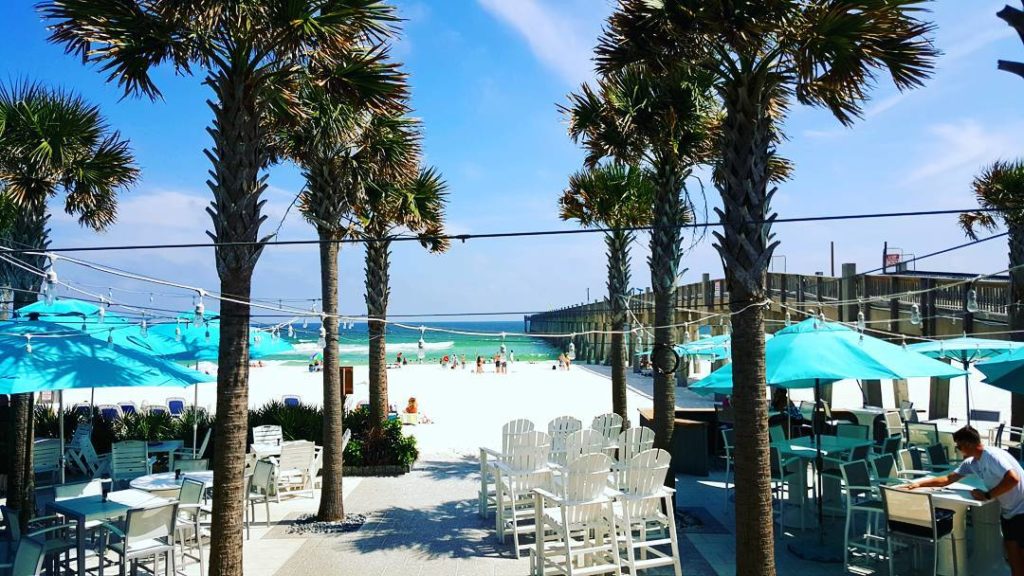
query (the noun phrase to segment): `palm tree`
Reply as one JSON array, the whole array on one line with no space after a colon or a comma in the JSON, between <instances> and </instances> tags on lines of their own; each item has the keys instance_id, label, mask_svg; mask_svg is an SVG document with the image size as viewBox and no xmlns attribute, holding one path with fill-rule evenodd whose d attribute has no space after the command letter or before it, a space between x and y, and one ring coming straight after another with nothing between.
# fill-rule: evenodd
<instances>
[{"instance_id":1,"label":"palm tree","mask_svg":"<svg viewBox=\"0 0 1024 576\"><path fill-rule=\"evenodd\" d=\"M959 222L968 237L977 241L977 229L982 228L993 231L1000 223L1006 228L1009 248L1010 304L1007 308L1009 328L1012 340L1024 340L1024 268L1024 161L1018 159L1014 161L997 161L984 169L973 181L972 185L979 207L986 210L961 214ZM1024 420L1024 395L1014 393L1012 397L1011 414L1012 424L1019 427Z\"/></svg>"},{"instance_id":2,"label":"palm tree","mask_svg":"<svg viewBox=\"0 0 1024 576\"><path fill-rule=\"evenodd\" d=\"M723 260L730 297L733 335L736 484L737 574L775 574L772 531L764 351L764 304L768 302L765 284L767 267L776 244L771 233L772 159L782 117L791 101L828 108L843 125L850 125L861 113L868 89L879 73L887 72L900 91L919 86L930 73L937 52L927 37L933 26L918 19L926 0L868 0L854 3L789 0L738 3L721 0L678 0L670 2L620 0L597 49L598 70L607 75L641 63L658 76L679 67L700 69L710 74L725 109L716 184L722 196L722 233L715 233L716 246Z\"/></svg>"},{"instance_id":3,"label":"palm tree","mask_svg":"<svg viewBox=\"0 0 1024 576\"><path fill-rule=\"evenodd\" d=\"M569 95L569 104L559 107L569 117L569 133L573 140L582 142L587 151L585 162L588 167L594 167L604 158L613 158L622 163L646 166L650 171L653 188L650 268L655 302L654 350L671 351L674 341L672 297L682 255L681 228L687 213L692 213L692 202L684 184L693 166L709 161L716 130L718 110L710 92L710 82L699 71L676 68L670 74L653 75L642 65L624 67L600 78L596 89L584 84L578 93ZM656 358L654 384L655 446L666 450L670 446L675 420L675 387L672 377ZM668 483L674 483L674 476L669 474Z\"/></svg>"},{"instance_id":4,"label":"palm tree","mask_svg":"<svg viewBox=\"0 0 1024 576\"><path fill-rule=\"evenodd\" d=\"M322 319L324 333L323 408L324 425L323 484L317 518L322 521L336 521L344 518L342 481L343 473L343 457L341 446L343 431L343 403L338 344L338 255L341 241L351 230L355 207L365 199L364 186L358 174L375 159L365 157L369 151L364 144L366 132L364 127L371 112L350 99L333 94L321 82L310 79L299 93L308 114L297 122L285 122L279 136L281 149L301 167L306 185L299 197L299 208L306 220L316 228L320 242ZM404 79L395 66L382 61L365 70L365 78L375 78L375 82L363 82L377 95L390 95L398 101L406 90Z\"/></svg>"},{"instance_id":5,"label":"palm tree","mask_svg":"<svg viewBox=\"0 0 1024 576\"><path fill-rule=\"evenodd\" d=\"M630 279L630 247L636 237L632 227L650 226L653 195L652 176L643 169L618 163L611 163L578 172L570 177L568 186L559 201L561 219L575 219L584 227L606 227L605 240L607 251L607 282L610 319L611 341L612 411L622 416L624 429L629 426L626 393L626 354L623 330L627 319Z\"/></svg>"},{"instance_id":6,"label":"palm tree","mask_svg":"<svg viewBox=\"0 0 1024 576\"><path fill-rule=\"evenodd\" d=\"M127 142L109 128L97 107L89 104L71 92L49 89L35 83L0 87L0 185L4 190L4 200L14 209L12 222L0 241L4 246L38 251L10 257L36 271L46 267L46 257L41 255L49 245L48 213L47 202L63 192L65 212L77 217L80 224L98 231L106 229L116 218L118 192L132 185L138 179L138 171ZM11 474L8 485L8 504L17 509L32 510L33 478L32 446L33 442L32 393L13 396L13 448ZM0 273L6 286L12 288L14 309L35 302L43 277L6 261L0 263ZM31 514L21 514L26 520Z\"/></svg>"},{"instance_id":7,"label":"palm tree","mask_svg":"<svg viewBox=\"0 0 1024 576\"><path fill-rule=\"evenodd\" d=\"M39 7L51 30L50 39L87 62L95 63L128 94L141 94L155 99L161 94L150 74L158 64L168 64L184 75L200 70L214 95L210 103L214 118L209 130L214 145L206 152L213 165L208 183L214 199L207 211L212 219L220 293L232 298L222 303L218 365L217 402L218 427L213 468L219 480L214 488L210 575L233 576L242 574L243 475L247 433L249 301L253 271L267 239L258 231L265 218L261 197L267 185L263 171L274 159L269 118L300 118L305 112L295 100L303 76L310 70L343 71L341 78L324 84L341 95L361 92L360 73L381 55L379 51L367 51L364 46L380 43L394 32L395 9L381 0L291 0L182 2L177 0L45 0ZM366 103L372 108L388 108L391 98L373 98Z\"/></svg>"},{"instance_id":8,"label":"palm tree","mask_svg":"<svg viewBox=\"0 0 1024 576\"><path fill-rule=\"evenodd\" d=\"M367 181L367 201L359 207L360 232L365 242L365 299L367 307L369 342L370 418L374 425L382 424L388 412L386 357L386 322L390 288L390 266L391 244L403 230L418 235L421 244L432 252L446 251L450 242L442 237L447 199L446 184L435 168L421 168L411 176L395 173L373 177ZM404 156L415 163L419 156L418 133L414 133L416 123L404 118L380 118L383 147L392 146L399 149L405 148L407 153L393 154L396 158Z\"/></svg>"}]
</instances>

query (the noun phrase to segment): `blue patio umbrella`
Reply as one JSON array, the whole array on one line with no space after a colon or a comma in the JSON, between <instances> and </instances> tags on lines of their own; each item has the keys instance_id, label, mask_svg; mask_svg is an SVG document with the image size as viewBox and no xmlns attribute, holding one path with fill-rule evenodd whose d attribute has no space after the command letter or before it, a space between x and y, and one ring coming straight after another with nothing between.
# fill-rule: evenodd
<instances>
[{"instance_id":1,"label":"blue patio umbrella","mask_svg":"<svg viewBox=\"0 0 1024 576\"><path fill-rule=\"evenodd\" d=\"M219 332L220 328L219 317L207 318L202 322L197 322L191 314L181 316L174 322L156 324L148 330L151 335L174 339L180 343L180 349L166 356L166 358L183 361L217 361L219 354ZM260 359L290 352L294 347L286 340L275 336L265 330L250 327L249 336L249 356L253 359Z\"/></svg>"},{"instance_id":2,"label":"blue patio umbrella","mask_svg":"<svg viewBox=\"0 0 1024 576\"><path fill-rule=\"evenodd\" d=\"M964 375L965 371L880 339L862 334L844 325L811 318L777 331L765 347L766 375L767 385L786 388L814 388L815 410L819 410L821 384L847 379L899 379L913 377L951 377ZM717 370L689 388L702 392L732 393L732 364ZM792 547L797 554L809 558L835 560L834 550L824 550L824 530L819 530L820 539L817 548L806 543ZM819 427L814 425L817 453L816 459L817 485L820 491L823 462L821 452ZM820 493L817 498L819 527L822 526L823 511Z\"/></svg>"},{"instance_id":3,"label":"blue patio umbrella","mask_svg":"<svg viewBox=\"0 0 1024 576\"><path fill-rule=\"evenodd\" d=\"M976 364L976 368L985 375L985 383L1015 393L1024 394L1024 348L1016 348Z\"/></svg>"},{"instance_id":4,"label":"blue patio umbrella","mask_svg":"<svg viewBox=\"0 0 1024 576\"><path fill-rule=\"evenodd\" d=\"M712 360L721 360L731 358L731 334L724 334L707 338L703 338L675 346L675 352L681 356L689 356L700 357ZM771 338L772 334L765 334L766 340Z\"/></svg>"},{"instance_id":5,"label":"blue patio umbrella","mask_svg":"<svg viewBox=\"0 0 1024 576\"><path fill-rule=\"evenodd\" d=\"M911 350L938 359L946 359L959 362L966 372L972 363L979 362L1005 354L1009 351L1021 348L1024 344L1011 341L969 337L965 334L955 338L923 342L907 346ZM969 376L965 374L965 390L967 406L967 424L970 425L970 403Z\"/></svg>"}]
</instances>

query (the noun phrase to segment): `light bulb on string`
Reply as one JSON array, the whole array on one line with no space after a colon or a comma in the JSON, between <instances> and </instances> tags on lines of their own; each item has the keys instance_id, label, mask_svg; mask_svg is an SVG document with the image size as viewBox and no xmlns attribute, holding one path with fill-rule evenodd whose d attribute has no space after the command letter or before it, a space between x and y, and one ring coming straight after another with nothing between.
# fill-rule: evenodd
<instances>
[{"instance_id":1,"label":"light bulb on string","mask_svg":"<svg viewBox=\"0 0 1024 576\"><path fill-rule=\"evenodd\" d=\"M688 329L686 329L683 334L683 339L684 345L690 343L691 339L690 334Z\"/></svg>"},{"instance_id":2,"label":"light bulb on string","mask_svg":"<svg viewBox=\"0 0 1024 576\"><path fill-rule=\"evenodd\" d=\"M906 339L905 335L901 335L901 345L904 350L907 350L907 346Z\"/></svg>"},{"instance_id":3,"label":"light bulb on string","mask_svg":"<svg viewBox=\"0 0 1024 576\"><path fill-rule=\"evenodd\" d=\"M180 323L181 323L179 318L176 323L175 332L175 341L180 342L182 338L182 333Z\"/></svg>"},{"instance_id":4,"label":"light bulb on string","mask_svg":"<svg viewBox=\"0 0 1024 576\"><path fill-rule=\"evenodd\" d=\"M204 291L200 290L198 292L198 298L194 308L194 313L196 324L200 325L204 324L205 305L203 299Z\"/></svg>"},{"instance_id":5,"label":"light bulb on string","mask_svg":"<svg viewBox=\"0 0 1024 576\"><path fill-rule=\"evenodd\" d=\"M25 335L26 341L26 353L30 354L32 353L32 349L31 340L32 336L31 334L27 334Z\"/></svg>"},{"instance_id":6,"label":"light bulb on string","mask_svg":"<svg viewBox=\"0 0 1024 576\"><path fill-rule=\"evenodd\" d=\"M913 304L911 309L910 322L911 324L916 326L921 324L922 321L919 304Z\"/></svg>"},{"instance_id":7,"label":"light bulb on string","mask_svg":"<svg viewBox=\"0 0 1024 576\"><path fill-rule=\"evenodd\" d=\"M289 323L287 326L287 336L290 338L294 338L294 331L293 326Z\"/></svg>"},{"instance_id":8,"label":"light bulb on string","mask_svg":"<svg viewBox=\"0 0 1024 576\"><path fill-rule=\"evenodd\" d=\"M101 302L97 312L98 316L98 323L103 324L105 320L106 309L107 303L105 299L101 298Z\"/></svg>"},{"instance_id":9,"label":"light bulb on string","mask_svg":"<svg viewBox=\"0 0 1024 576\"><path fill-rule=\"evenodd\" d=\"M319 330L319 334L317 344L321 348L325 348L327 343L326 340L326 330L322 325Z\"/></svg>"},{"instance_id":10,"label":"light bulb on string","mask_svg":"<svg viewBox=\"0 0 1024 576\"><path fill-rule=\"evenodd\" d=\"M87 332L87 327L84 317L83 320L81 327L81 331L83 332Z\"/></svg>"},{"instance_id":11,"label":"light bulb on string","mask_svg":"<svg viewBox=\"0 0 1024 576\"><path fill-rule=\"evenodd\" d=\"M149 296L149 302L150 304L154 303L154 297L153 293L150 293Z\"/></svg>"},{"instance_id":12,"label":"light bulb on string","mask_svg":"<svg viewBox=\"0 0 1024 576\"><path fill-rule=\"evenodd\" d=\"M113 328L108 329L108 336L107 341L108 347L112 347L113 345L113 338L112 334L113 332Z\"/></svg>"},{"instance_id":13,"label":"light bulb on string","mask_svg":"<svg viewBox=\"0 0 1024 576\"><path fill-rule=\"evenodd\" d=\"M858 331L863 333L866 328L866 323L865 316L863 311L858 311L856 324Z\"/></svg>"},{"instance_id":14,"label":"light bulb on string","mask_svg":"<svg viewBox=\"0 0 1024 576\"><path fill-rule=\"evenodd\" d=\"M140 325L140 334L142 338L148 338L148 324L144 313Z\"/></svg>"},{"instance_id":15,"label":"light bulb on string","mask_svg":"<svg viewBox=\"0 0 1024 576\"><path fill-rule=\"evenodd\" d=\"M792 319L791 314L788 310L785 314L785 326L790 326L792 323Z\"/></svg>"},{"instance_id":16,"label":"light bulb on string","mask_svg":"<svg viewBox=\"0 0 1024 576\"><path fill-rule=\"evenodd\" d=\"M967 294L967 299L965 307L967 312L972 314L978 312L979 308L977 297L977 291L972 287Z\"/></svg>"},{"instance_id":17,"label":"light bulb on string","mask_svg":"<svg viewBox=\"0 0 1024 576\"><path fill-rule=\"evenodd\" d=\"M107 297L108 301L113 301L112 290L113 289L108 287L108 292Z\"/></svg>"},{"instance_id":18,"label":"light bulb on string","mask_svg":"<svg viewBox=\"0 0 1024 576\"><path fill-rule=\"evenodd\" d=\"M56 257L52 255L49 255L49 266L46 272L44 287L44 297L47 305L52 305L55 297L58 281L57 273L55 267Z\"/></svg>"},{"instance_id":19,"label":"light bulb on string","mask_svg":"<svg viewBox=\"0 0 1024 576\"><path fill-rule=\"evenodd\" d=\"M211 338L211 336L209 328L207 327L205 331L205 340L208 344L210 342Z\"/></svg>"}]
</instances>

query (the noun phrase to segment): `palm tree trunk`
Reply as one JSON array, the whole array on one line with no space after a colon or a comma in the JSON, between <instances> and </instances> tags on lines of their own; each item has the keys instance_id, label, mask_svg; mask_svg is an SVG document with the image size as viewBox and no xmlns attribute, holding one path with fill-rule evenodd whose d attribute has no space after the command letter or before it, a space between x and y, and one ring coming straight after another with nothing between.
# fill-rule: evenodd
<instances>
[{"instance_id":1,"label":"palm tree trunk","mask_svg":"<svg viewBox=\"0 0 1024 576\"><path fill-rule=\"evenodd\" d=\"M772 576L775 572L766 394L764 322L763 307L767 264L777 243L771 243L770 224L762 223L769 215L771 194L767 191L770 150L770 123L767 117L767 91L754 74L741 75L722 90L726 111L721 190L724 210L718 211L723 224L723 233L715 232L716 246L724 262L732 315L733 405L735 416L736 574Z\"/></svg>"},{"instance_id":2,"label":"palm tree trunk","mask_svg":"<svg viewBox=\"0 0 1024 576\"><path fill-rule=\"evenodd\" d=\"M16 510L30 512L20 514L21 527L27 530L27 522L32 517L34 489L33 451L34 435L34 393L12 395L11 401L12 419L10 436L12 440L11 473L8 480L7 495L7 505ZM44 202L36 202L20 208L14 219L9 235L3 244L19 247L34 247L42 251L49 246L48 216ZM42 283L41 277L25 270L5 263L0 263L0 272L3 276L5 284L13 289L13 306L15 310L35 302ZM41 269L45 266L46 257L22 253L15 258L32 268Z\"/></svg>"},{"instance_id":3,"label":"palm tree trunk","mask_svg":"<svg viewBox=\"0 0 1024 576\"><path fill-rule=\"evenodd\" d=\"M681 256L681 224L684 214L684 205L681 198L683 177L672 161L662 161L657 168L657 178L653 210L654 218L650 244L651 252L649 263L655 302L654 325L654 345L652 350L670 350L674 343L674 329L669 327L673 322L672 297ZM672 367L659 365L660 354L651 354L654 367L654 383L653 388L655 447L670 451L675 419L675 387L672 374L665 373ZM669 473L666 480L667 485L674 486L674 474Z\"/></svg>"},{"instance_id":4,"label":"palm tree trunk","mask_svg":"<svg viewBox=\"0 0 1024 576\"><path fill-rule=\"evenodd\" d=\"M210 235L217 243L239 243L216 246L215 255L221 294L243 304L226 301L221 302L216 411L217 425L213 471L217 479L213 491L209 576L242 576L242 566L245 456L248 432L249 304L252 274L263 247L258 228L266 217L261 214L261 196L267 185L259 172L268 160L259 118L253 66L248 60L249 49L240 45L233 53L228 68L211 73L206 82L214 91L217 97L213 103L214 121L209 131L214 141L213 149L206 152L213 166L209 183L214 199L207 211L212 217L214 232Z\"/></svg>"},{"instance_id":5,"label":"palm tree trunk","mask_svg":"<svg viewBox=\"0 0 1024 576\"><path fill-rule=\"evenodd\" d=\"M610 346L612 394L612 410L623 418L623 430L629 427L627 399L625 345L623 330L625 325L628 294L630 279L630 265L629 248L634 236L631 232L616 230L606 234L605 239L608 255L608 284L612 335Z\"/></svg>"},{"instance_id":6,"label":"palm tree trunk","mask_svg":"<svg viewBox=\"0 0 1024 576\"><path fill-rule=\"evenodd\" d=\"M318 513L319 521L338 521L344 518L342 482L343 478L343 455L341 447L343 432L343 398L341 386L338 334L338 259L339 245L334 234L327 230L320 230L321 283L325 336L323 380L323 432L324 436L323 459L323 485Z\"/></svg>"},{"instance_id":7,"label":"palm tree trunk","mask_svg":"<svg viewBox=\"0 0 1024 576\"><path fill-rule=\"evenodd\" d=\"M1009 248L1010 276L1009 288L1010 294L1010 301L1007 308L1008 324L1011 340L1024 341L1024 226L1008 223L1008 244ZM1011 426L1024 426L1024 394L1013 393L1011 399Z\"/></svg>"},{"instance_id":8,"label":"palm tree trunk","mask_svg":"<svg viewBox=\"0 0 1024 576\"><path fill-rule=\"evenodd\" d=\"M385 322L390 291L389 286L389 273L390 241L371 240L366 242L365 273L365 299L367 304L369 340L370 416L372 424L379 425L383 423L388 413L388 399L386 361L386 326Z\"/></svg>"}]
</instances>

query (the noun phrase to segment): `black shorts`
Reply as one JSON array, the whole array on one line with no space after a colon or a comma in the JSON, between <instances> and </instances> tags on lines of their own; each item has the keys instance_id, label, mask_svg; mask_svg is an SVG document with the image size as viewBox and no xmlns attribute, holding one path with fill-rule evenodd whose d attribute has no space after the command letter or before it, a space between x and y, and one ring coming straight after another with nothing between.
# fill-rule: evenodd
<instances>
[{"instance_id":1,"label":"black shorts","mask_svg":"<svg viewBox=\"0 0 1024 576\"><path fill-rule=\"evenodd\" d=\"M1024 514L1020 514L1007 519L1001 516L1001 526L1004 541L1016 541L1019 545L1024 546Z\"/></svg>"}]
</instances>

